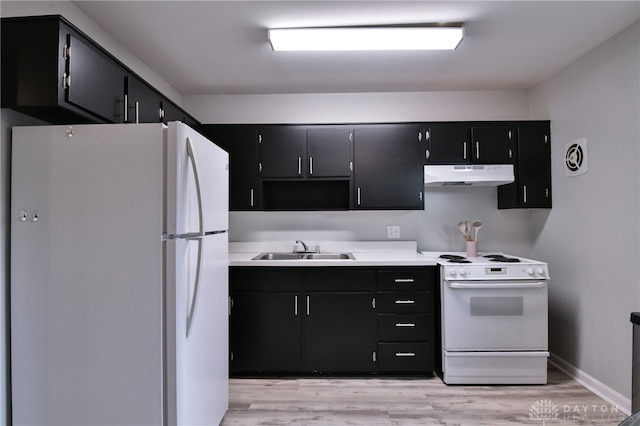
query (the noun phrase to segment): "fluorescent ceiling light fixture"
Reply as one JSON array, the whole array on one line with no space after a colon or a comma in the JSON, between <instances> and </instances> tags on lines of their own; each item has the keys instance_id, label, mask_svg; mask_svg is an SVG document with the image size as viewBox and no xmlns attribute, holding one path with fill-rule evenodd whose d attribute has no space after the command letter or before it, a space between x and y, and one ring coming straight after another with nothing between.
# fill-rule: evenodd
<instances>
[{"instance_id":1,"label":"fluorescent ceiling light fixture","mask_svg":"<svg viewBox=\"0 0 640 426\"><path fill-rule=\"evenodd\" d=\"M454 50L462 40L464 31L462 25L454 26L389 26L373 27L369 26L355 27L294 28L268 29L268 36L274 51L332 51L381 50L385 51L394 50Z\"/></svg>"}]
</instances>

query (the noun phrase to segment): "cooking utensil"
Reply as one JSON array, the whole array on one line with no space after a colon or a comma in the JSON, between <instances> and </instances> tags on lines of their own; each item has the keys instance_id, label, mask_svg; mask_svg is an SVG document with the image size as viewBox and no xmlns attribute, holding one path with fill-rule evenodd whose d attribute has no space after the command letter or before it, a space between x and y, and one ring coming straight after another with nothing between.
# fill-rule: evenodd
<instances>
[{"instance_id":1,"label":"cooking utensil","mask_svg":"<svg viewBox=\"0 0 640 426\"><path fill-rule=\"evenodd\" d=\"M472 224L474 231L475 240L477 243L478 239L478 232L481 227L482 227L482 223L480 221L476 220L475 219L472 223Z\"/></svg>"},{"instance_id":2,"label":"cooking utensil","mask_svg":"<svg viewBox=\"0 0 640 426\"><path fill-rule=\"evenodd\" d=\"M458 223L458 228L460 232L466 241L471 241L471 238L469 237L467 229L468 229L468 223L462 221Z\"/></svg>"}]
</instances>

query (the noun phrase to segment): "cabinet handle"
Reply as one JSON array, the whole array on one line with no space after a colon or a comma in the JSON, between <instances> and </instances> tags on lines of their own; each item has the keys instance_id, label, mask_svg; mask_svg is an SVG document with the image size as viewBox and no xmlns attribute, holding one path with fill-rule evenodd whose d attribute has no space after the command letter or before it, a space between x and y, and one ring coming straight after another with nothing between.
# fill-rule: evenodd
<instances>
[{"instance_id":1,"label":"cabinet handle","mask_svg":"<svg viewBox=\"0 0 640 426\"><path fill-rule=\"evenodd\" d=\"M359 186L357 189L357 205L360 206L361 204L361 189Z\"/></svg>"},{"instance_id":2,"label":"cabinet handle","mask_svg":"<svg viewBox=\"0 0 640 426\"><path fill-rule=\"evenodd\" d=\"M135 123L138 124L139 122L139 102L135 102Z\"/></svg>"},{"instance_id":3,"label":"cabinet handle","mask_svg":"<svg viewBox=\"0 0 640 426\"><path fill-rule=\"evenodd\" d=\"M393 282L398 283L413 283L416 281L412 278L397 278L393 280L395 281Z\"/></svg>"},{"instance_id":4,"label":"cabinet handle","mask_svg":"<svg viewBox=\"0 0 640 426\"><path fill-rule=\"evenodd\" d=\"M250 207L254 207L254 190L252 187L250 190Z\"/></svg>"},{"instance_id":5,"label":"cabinet handle","mask_svg":"<svg viewBox=\"0 0 640 426\"><path fill-rule=\"evenodd\" d=\"M298 157L298 175L301 175L301 157Z\"/></svg>"},{"instance_id":6,"label":"cabinet handle","mask_svg":"<svg viewBox=\"0 0 640 426\"><path fill-rule=\"evenodd\" d=\"M298 297L296 294L294 297L294 315L297 316L298 316Z\"/></svg>"},{"instance_id":7,"label":"cabinet handle","mask_svg":"<svg viewBox=\"0 0 640 426\"><path fill-rule=\"evenodd\" d=\"M479 146L479 141L476 141L476 159L480 159Z\"/></svg>"},{"instance_id":8,"label":"cabinet handle","mask_svg":"<svg viewBox=\"0 0 640 426\"><path fill-rule=\"evenodd\" d=\"M126 93L124 96L124 123L127 123L128 121L128 96Z\"/></svg>"},{"instance_id":9,"label":"cabinet handle","mask_svg":"<svg viewBox=\"0 0 640 426\"><path fill-rule=\"evenodd\" d=\"M466 160L467 160L467 143L465 140L463 143L463 159Z\"/></svg>"},{"instance_id":10,"label":"cabinet handle","mask_svg":"<svg viewBox=\"0 0 640 426\"><path fill-rule=\"evenodd\" d=\"M306 296L306 315L309 316L310 314L310 296Z\"/></svg>"},{"instance_id":11,"label":"cabinet handle","mask_svg":"<svg viewBox=\"0 0 640 426\"><path fill-rule=\"evenodd\" d=\"M549 189L547 188L545 188L545 197L548 198L549 196Z\"/></svg>"},{"instance_id":12,"label":"cabinet handle","mask_svg":"<svg viewBox=\"0 0 640 426\"><path fill-rule=\"evenodd\" d=\"M413 300L397 300L396 299L395 304L413 304L416 302Z\"/></svg>"},{"instance_id":13,"label":"cabinet handle","mask_svg":"<svg viewBox=\"0 0 640 426\"><path fill-rule=\"evenodd\" d=\"M525 205L527 202L527 186L525 185L523 185L523 201Z\"/></svg>"},{"instance_id":14,"label":"cabinet handle","mask_svg":"<svg viewBox=\"0 0 640 426\"><path fill-rule=\"evenodd\" d=\"M430 152L427 148L427 150L425 150L425 155L426 159L429 159L430 157Z\"/></svg>"},{"instance_id":15,"label":"cabinet handle","mask_svg":"<svg viewBox=\"0 0 640 426\"><path fill-rule=\"evenodd\" d=\"M313 173L313 158L311 157L309 157L309 175L312 175Z\"/></svg>"},{"instance_id":16,"label":"cabinet handle","mask_svg":"<svg viewBox=\"0 0 640 426\"><path fill-rule=\"evenodd\" d=\"M415 324L413 323L396 323L395 326L398 327L415 327Z\"/></svg>"},{"instance_id":17,"label":"cabinet handle","mask_svg":"<svg viewBox=\"0 0 640 426\"><path fill-rule=\"evenodd\" d=\"M509 159L512 159L512 151L510 148L508 151L508 155Z\"/></svg>"},{"instance_id":18,"label":"cabinet handle","mask_svg":"<svg viewBox=\"0 0 640 426\"><path fill-rule=\"evenodd\" d=\"M398 352L394 355L397 357L415 357L416 355L415 353L411 352Z\"/></svg>"}]
</instances>

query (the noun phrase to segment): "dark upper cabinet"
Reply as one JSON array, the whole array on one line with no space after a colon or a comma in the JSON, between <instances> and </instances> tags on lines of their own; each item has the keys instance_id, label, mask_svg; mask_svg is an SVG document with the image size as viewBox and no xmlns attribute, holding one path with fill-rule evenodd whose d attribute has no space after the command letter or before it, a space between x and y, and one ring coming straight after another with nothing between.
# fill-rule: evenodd
<instances>
[{"instance_id":1,"label":"dark upper cabinet","mask_svg":"<svg viewBox=\"0 0 640 426\"><path fill-rule=\"evenodd\" d=\"M160 101L160 113L161 121L165 124L172 121L180 121L196 129L200 124L197 120L188 114L167 98L162 98Z\"/></svg>"},{"instance_id":2,"label":"dark upper cabinet","mask_svg":"<svg viewBox=\"0 0 640 426\"><path fill-rule=\"evenodd\" d=\"M516 136L516 127L499 123L447 122L438 123L427 123L423 147L423 157L426 164L511 164L513 160L513 155Z\"/></svg>"},{"instance_id":3,"label":"dark upper cabinet","mask_svg":"<svg viewBox=\"0 0 640 426\"><path fill-rule=\"evenodd\" d=\"M414 124L382 124L357 126L355 130L354 145L354 184L355 192L354 209L423 209L423 162L421 154L422 127Z\"/></svg>"},{"instance_id":4,"label":"dark upper cabinet","mask_svg":"<svg viewBox=\"0 0 640 426\"><path fill-rule=\"evenodd\" d=\"M127 111L126 122L131 123L145 123L160 122L160 106L161 98L155 90L145 82L133 75L129 75L127 79Z\"/></svg>"},{"instance_id":5,"label":"dark upper cabinet","mask_svg":"<svg viewBox=\"0 0 640 426\"><path fill-rule=\"evenodd\" d=\"M306 129L302 126L276 125L259 126L257 130L258 145L260 150L261 162L261 178L303 178L306 174L306 151L305 147L306 135Z\"/></svg>"},{"instance_id":6,"label":"dark upper cabinet","mask_svg":"<svg viewBox=\"0 0 640 426\"><path fill-rule=\"evenodd\" d=\"M259 177L258 172L258 146L256 142L256 127L252 125L202 125L203 134L229 153L229 172L230 176L229 207L231 211L248 211L261 209Z\"/></svg>"},{"instance_id":7,"label":"dark upper cabinet","mask_svg":"<svg viewBox=\"0 0 640 426\"><path fill-rule=\"evenodd\" d=\"M69 28L62 26L62 32L67 33L63 56L66 62L66 70L63 76L63 88L65 92L65 98L67 102L99 117L102 121L116 123L124 122L125 104L124 100L126 73L124 69L98 49L87 40L79 36L74 35Z\"/></svg>"},{"instance_id":8,"label":"dark upper cabinet","mask_svg":"<svg viewBox=\"0 0 640 426\"><path fill-rule=\"evenodd\" d=\"M125 71L113 62L112 58L59 16L45 16L29 18L3 18L1 27L2 79L2 107L14 109L51 123L63 123L122 122L124 115Z\"/></svg>"},{"instance_id":9,"label":"dark upper cabinet","mask_svg":"<svg viewBox=\"0 0 640 426\"><path fill-rule=\"evenodd\" d=\"M347 178L351 176L353 166L352 157L352 149L353 129L348 126L314 126L307 129L307 176L310 178Z\"/></svg>"},{"instance_id":10,"label":"dark upper cabinet","mask_svg":"<svg viewBox=\"0 0 640 426\"><path fill-rule=\"evenodd\" d=\"M14 109L47 122L56 124L79 123L136 123L136 102L138 102L138 122L159 122L158 112L163 103L169 104L166 121L180 120L194 127L200 126L197 121L143 81L134 73L65 19L58 15L45 16L2 18L1 32L2 90L2 107Z\"/></svg>"},{"instance_id":11,"label":"dark upper cabinet","mask_svg":"<svg viewBox=\"0 0 640 426\"><path fill-rule=\"evenodd\" d=\"M513 208L551 208L552 204L551 197L551 156L550 125L549 121L518 122L518 140L515 158L515 183L498 187L498 207L502 209Z\"/></svg>"},{"instance_id":12,"label":"dark upper cabinet","mask_svg":"<svg viewBox=\"0 0 640 426\"><path fill-rule=\"evenodd\" d=\"M469 154L469 147L471 139L471 129L469 123L461 122L452 122L450 123L429 123L424 134L424 140L423 157L426 164L463 164L468 162L472 159Z\"/></svg>"},{"instance_id":13,"label":"dark upper cabinet","mask_svg":"<svg viewBox=\"0 0 640 426\"><path fill-rule=\"evenodd\" d=\"M511 164L513 161L513 152L515 148L516 134L516 126L508 126L498 125L496 126L473 126L471 129L471 155L473 163L484 164Z\"/></svg>"}]
</instances>

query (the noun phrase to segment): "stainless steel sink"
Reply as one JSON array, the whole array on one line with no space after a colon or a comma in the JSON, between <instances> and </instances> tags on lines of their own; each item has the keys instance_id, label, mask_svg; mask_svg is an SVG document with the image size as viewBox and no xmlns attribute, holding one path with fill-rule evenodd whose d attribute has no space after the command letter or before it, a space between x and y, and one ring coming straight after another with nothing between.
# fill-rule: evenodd
<instances>
[{"instance_id":1,"label":"stainless steel sink","mask_svg":"<svg viewBox=\"0 0 640 426\"><path fill-rule=\"evenodd\" d=\"M302 253L280 252L267 252L259 254L251 260L340 260L355 259L351 253Z\"/></svg>"},{"instance_id":2,"label":"stainless steel sink","mask_svg":"<svg viewBox=\"0 0 640 426\"><path fill-rule=\"evenodd\" d=\"M350 253L314 253L305 255L305 259L325 259L329 260L348 259L354 259L354 256Z\"/></svg>"}]
</instances>

